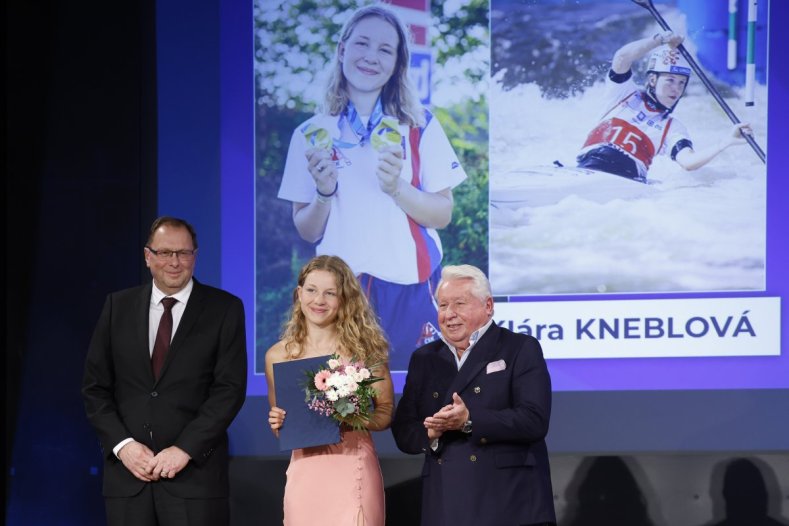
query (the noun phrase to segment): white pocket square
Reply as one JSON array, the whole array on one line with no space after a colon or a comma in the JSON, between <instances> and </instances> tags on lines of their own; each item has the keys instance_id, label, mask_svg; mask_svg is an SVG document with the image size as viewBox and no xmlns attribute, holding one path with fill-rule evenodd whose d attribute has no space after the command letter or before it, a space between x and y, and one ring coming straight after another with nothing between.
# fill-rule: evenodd
<instances>
[{"instance_id":1,"label":"white pocket square","mask_svg":"<svg viewBox=\"0 0 789 526\"><path fill-rule=\"evenodd\" d=\"M506 364L504 360L499 360L497 361L488 363L487 366L486 373L489 374L496 372L506 370Z\"/></svg>"}]
</instances>

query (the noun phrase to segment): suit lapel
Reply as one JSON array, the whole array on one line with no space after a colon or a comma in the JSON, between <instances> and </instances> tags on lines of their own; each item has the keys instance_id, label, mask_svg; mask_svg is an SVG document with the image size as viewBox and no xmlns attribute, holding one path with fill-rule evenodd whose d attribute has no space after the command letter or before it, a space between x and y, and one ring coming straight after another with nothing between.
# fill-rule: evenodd
<instances>
[{"instance_id":1,"label":"suit lapel","mask_svg":"<svg viewBox=\"0 0 789 526\"><path fill-rule=\"evenodd\" d=\"M435 347L435 351L436 361L434 373L437 377L444 378L448 378L453 377L446 373L457 374L457 368L456 363L452 355L452 352L443 341L439 340L440 344Z\"/></svg>"},{"instance_id":2,"label":"suit lapel","mask_svg":"<svg viewBox=\"0 0 789 526\"><path fill-rule=\"evenodd\" d=\"M149 338L150 310L150 306L152 290L152 282L140 288L140 293L138 297L138 303L134 309L135 315L137 319L135 326L139 328L134 336L137 341L136 348L140 349L140 358L143 362L144 367L153 381L153 373L151 367L151 351Z\"/></svg>"},{"instance_id":3,"label":"suit lapel","mask_svg":"<svg viewBox=\"0 0 789 526\"><path fill-rule=\"evenodd\" d=\"M165 375L169 365L180 348L198 319L204 307L204 290L201 284L193 277L193 288L188 300L186 307L173 337L162 368L159 378L160 380Z\"/></svg>"},{"instance_id":4,"label":"suit lapel","mask_svg":"<svg viewBox=\"0 0 789 526\"><path fill-rule=\"evenodd\" d=\"M496 344L498 340L498 326L494 323L488 329L482 337L472 349L466 361L458 372L458 373L445 396L445 404L452 403L452 394L455 392L460 393L482 371L495 355L497 349Z\"/></svg>"}]
</instances>

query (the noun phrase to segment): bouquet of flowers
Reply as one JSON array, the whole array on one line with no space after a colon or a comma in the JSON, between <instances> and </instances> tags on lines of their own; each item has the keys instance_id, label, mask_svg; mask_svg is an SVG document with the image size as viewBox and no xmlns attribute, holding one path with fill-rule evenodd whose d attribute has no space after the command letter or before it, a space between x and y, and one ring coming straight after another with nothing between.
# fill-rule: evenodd
<instances>
[{"instance_id":1,"label":"bouquet of flowers","mask_svg":"<svg viewBox=\"0 0 789 526\"><path fill-rule=\"evenodd\" d=\"M345 363L337 354L333 354L327 361L327 366L315 371L307 372L308 379L305 389L305 401L310 409L320 414L331 417L341 423L349 425L355 430L364 430L369 419L372 408L372 399L375 394L372 384L383 379L372 375L371 368L360 362Z\"/></svg>"}]
</instances>

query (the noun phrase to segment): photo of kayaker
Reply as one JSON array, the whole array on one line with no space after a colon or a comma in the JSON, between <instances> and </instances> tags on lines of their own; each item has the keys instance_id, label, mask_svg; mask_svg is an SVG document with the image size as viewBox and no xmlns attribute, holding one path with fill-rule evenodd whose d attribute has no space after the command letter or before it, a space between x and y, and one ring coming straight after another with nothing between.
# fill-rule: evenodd
<instances>
[{"instance_id":1,"label":"photo of kayaker","mask_svg":"<svg viewBox=\"0 0 789 526\"><path fill-rule=\"evenodd\" d=\"M728 69L726 38L716 40L709 25L720 22L721 32L729 25L725 5L720 10L714 2L680 2L656 6L645 0L607 2L544 0L523 5L504 0L493 0L491 7L492 48L489 267L494 294L509 296L737 291L765 289L767 96L766 13L747 31L744 20L737 67Z\"/></svg>"}]
</instances>

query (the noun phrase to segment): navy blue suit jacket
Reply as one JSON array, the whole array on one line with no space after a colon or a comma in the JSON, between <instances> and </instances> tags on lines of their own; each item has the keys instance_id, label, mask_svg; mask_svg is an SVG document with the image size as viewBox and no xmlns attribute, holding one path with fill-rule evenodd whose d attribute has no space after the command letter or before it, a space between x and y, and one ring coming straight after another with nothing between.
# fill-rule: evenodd
<instances>
[{"instance_id":1,"label":"navy blue suit jacket","mask_svg":"<svg viewBox=\"0 0 789 526\"><path fill-rule=\"evenodd\" d=\"M155 380L151 370L148 331L151 284L109 294L91 340L86 362L82 390L87 416L98 434L104 457L103 494L108 497L130 497L141 491L145 483L134 477L111 450L125 438L131 437L157 452L174 444L192 457L189 463L175 478L160 480L172 494L184 498L212 498L228 496L228 442L226 430L243 404L246 392L247 364L244 310L240 299L222 290L201 284L194 279L194 286L165 360L159 379Z\"/></svg>"},{"instance_id":2,"label":"navy blue suit jacket","mask_svg":"<svg viewBox=\"0 0 789 526\"><path fill-rule=\"evenodd\" d=\"M459 372L450 349L440 339L415 350L411 358L402 398L398 404L392 428L397 445L403 452L426 455L423 470L422 526L461 526L465 525L509 526L556 522L547 450L544 438L547 434L551 408L551 387L549 375L539 342L532 337L511 332L493 324L472 349ZM443 433L436 451L431 450L423 420L451 401L453 392L458 393L468 407L473 430L470 436L456 431Z\"/></svg>"}]
</instances>

